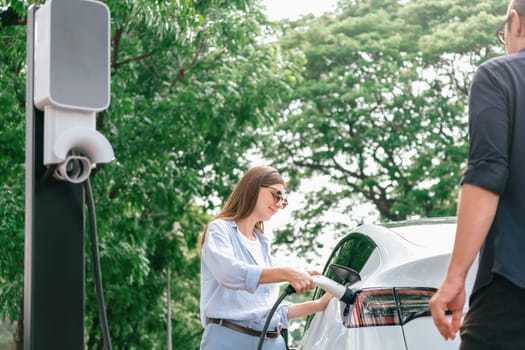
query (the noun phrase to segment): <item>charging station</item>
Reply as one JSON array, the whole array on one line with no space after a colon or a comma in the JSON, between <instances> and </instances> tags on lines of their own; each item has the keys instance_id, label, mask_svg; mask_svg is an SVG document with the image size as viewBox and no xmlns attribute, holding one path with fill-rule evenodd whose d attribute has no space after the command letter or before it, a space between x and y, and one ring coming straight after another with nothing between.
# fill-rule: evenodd
<instances>
[{"instance_id":1,"label":"charging station","mask_svg":"<svg viewBox=\"0 0 525 350\"><path fill-rule=\"evenodd\" d=\"M107 139L96 130L96 113L107 108L110 101L110 16L108 7L101 2L88 0L49 0L42 6L33 5L28 9L27 24L26 136L25 284L24 289L24 349L81 350L85 348L84 342L85 252L84 242L85 208L85 195L82 183L87 180L96 164L110 162L114 157L113 149Z\"/></svg>"}]
</instances>

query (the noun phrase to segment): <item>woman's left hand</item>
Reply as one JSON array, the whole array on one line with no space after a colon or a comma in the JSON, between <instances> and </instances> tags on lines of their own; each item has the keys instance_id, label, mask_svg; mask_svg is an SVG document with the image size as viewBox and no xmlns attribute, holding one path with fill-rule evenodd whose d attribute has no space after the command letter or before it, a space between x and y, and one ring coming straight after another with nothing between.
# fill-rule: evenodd
<instances>
[{"instance_id":1,"label":"woman's left hand","mask_svg":"<svg viewBox=\"0 0 525 350\"><path fill-rule=\"evenodd\" d=\"M316 300L316 301L319 305L319 311L324 311L326 308L328 304L334 297L333 295L327 292L323 295L323 296Z\"/></svg>"}]
</instances>

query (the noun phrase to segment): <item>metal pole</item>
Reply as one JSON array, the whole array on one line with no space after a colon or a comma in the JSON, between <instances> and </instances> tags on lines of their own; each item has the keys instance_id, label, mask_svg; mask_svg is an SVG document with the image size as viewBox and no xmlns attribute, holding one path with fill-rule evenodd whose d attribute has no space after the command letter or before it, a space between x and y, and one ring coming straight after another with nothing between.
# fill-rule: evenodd
<instances>
[{"instance_id":1,"label":"metal pole","mask_svg":"<svg viewBox=\"0 0 525 350\"><path fill-rule=\"evenodd\" d=\"M33 101L34 97L34 67L35 17L38 7L32 5L28 11L27 32L27 60L26 115L26 200L25 233L25 276L24 299L24 350L84 350L84 342L84 201L82 185L55 180L52 176L46 179L46 168L43 164L43 113L35 108Z\"/></svg>"}]
</instances>

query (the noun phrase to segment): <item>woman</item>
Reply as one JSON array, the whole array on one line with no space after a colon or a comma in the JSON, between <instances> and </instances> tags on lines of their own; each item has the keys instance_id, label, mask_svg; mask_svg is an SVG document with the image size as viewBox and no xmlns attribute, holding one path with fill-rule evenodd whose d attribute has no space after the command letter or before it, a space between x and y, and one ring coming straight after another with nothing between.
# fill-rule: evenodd
<instances>
[{"instance_id":1,"label":"woman","mask_svg":"<svg viewBox=\"0 0 525 350\"><path fill-rule=\"evenodd\" d=\"M268 220L288 203L285 195L285 184L279 173L273 167L259 166L251 169L244 175L229 197L222 210L207 226L204 230L201 242L201 321L205 329L201 343L201 350L256 349L261 332L269 312L279 295L279 282L288 282L299 295L315 287L311 275L318 273L304 271L289 267L273 267L270 255L269 239L264 235L263 222ZM264 343L264 349L286 349L284 339L280 336L279 329L288 327L288 320L324 310L332 296L327 294L318 300L295 304L282 303L273 316Z\"/></svg>"}]
</instances>

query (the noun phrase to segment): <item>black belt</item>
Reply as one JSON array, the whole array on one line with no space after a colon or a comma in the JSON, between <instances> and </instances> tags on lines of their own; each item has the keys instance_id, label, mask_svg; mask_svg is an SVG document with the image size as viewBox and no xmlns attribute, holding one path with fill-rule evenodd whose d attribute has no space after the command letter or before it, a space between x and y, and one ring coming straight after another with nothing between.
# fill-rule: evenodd
<instances>
[{"instance_id":1,"label":"black belt","mask_svg":"<svg viewBox=\"0 0 525 350\"><path fill-rule=\"evenodd\" d=\"M260 337L263 332L259 331L245 327L239 325L229 321L220 319L212 318L208 318L208 323L217 324L230 329L246 334L253 336ZM276 330L276 331L266 331L266 337L271 338L277 338L280 334L280 332Z\"/></svg>"}]
</instances>

